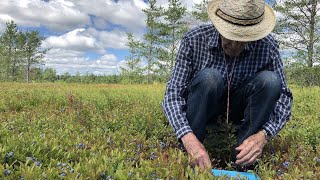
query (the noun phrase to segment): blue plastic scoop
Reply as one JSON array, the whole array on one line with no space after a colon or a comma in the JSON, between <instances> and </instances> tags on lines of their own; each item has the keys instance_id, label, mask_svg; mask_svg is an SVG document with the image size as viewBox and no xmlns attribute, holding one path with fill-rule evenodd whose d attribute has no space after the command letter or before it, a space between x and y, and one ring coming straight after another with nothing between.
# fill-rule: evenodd
<instances>
[{"instance_id":1,"label":"blue plastic scoop","mask_svg":"<svg viewBox=\"0 0 320 180\"><path fill-rule=\"evenodd\" d=\"M260 180L260 177L253 173L245 172L232 171L222 170L212 169L212 172L214 176L219 176L217 177L223 176L235 178L242 178L250 180Z\"/></svg>"}]
</instances>

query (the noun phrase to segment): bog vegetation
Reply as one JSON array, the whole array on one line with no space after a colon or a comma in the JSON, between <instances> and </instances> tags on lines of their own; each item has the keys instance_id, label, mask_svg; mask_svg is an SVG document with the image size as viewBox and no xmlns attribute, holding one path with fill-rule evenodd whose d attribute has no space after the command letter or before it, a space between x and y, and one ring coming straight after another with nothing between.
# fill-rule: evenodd
<instances>
[{"instance_id":1,"label":"bog vegetation","mask_svg":"<svg viewBox=\"0 0 320 180\"><path fill-rule=\"evenodd\" d=\"M187 179L212 178L207 174L191 168L188 164L187 154L179 148L174 133L164 116L160 105L165 88L164 84L154 85L113 85L55 84L34 84L2 83L0 87L1 92L0 99L0 179L134 179ZM292 118L282 132L266 146L256 171L262 179L314 179L320 176L320 130L318 105L320 101L320 87L314 87L304 88L291 86L295 97ZM218 161L223 159L228 153L228 144L219 139L214 143L222 145L218 147L208 145L209 150L217 154L210 154L215 168L231 169L227 161L222 168Z\"/></svg>"}]
</instances>

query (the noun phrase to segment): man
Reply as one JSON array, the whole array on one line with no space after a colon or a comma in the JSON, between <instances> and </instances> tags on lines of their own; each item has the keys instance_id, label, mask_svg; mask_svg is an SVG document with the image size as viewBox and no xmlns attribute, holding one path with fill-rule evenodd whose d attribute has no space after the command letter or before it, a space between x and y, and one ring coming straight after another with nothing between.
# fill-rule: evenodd
<instances>
[{"instance_id":1,"label":"man","mask_svg":"<svg viewBox=\"0 0 320 180\"><path fill-rule=\"evenodd\" d=\"M174 68L166 89L165 97L162 103L165 114L176 134L179 142L182 142L190 158L194 160L193 164L197 165L201 168L211 168L211 161L202 143L206 134L205 128L208 123L227 110L225 100L229 96L230 120L235 124L239 124L238 145L235 150L239 152L236 156L236 164L247 165L254 163L261 154L264 146L268 140L274 137L284 126L291 116L292 95L285 81L282 61L280 57L278 44L270 34L275 26L275 14L270 6L265 4L263 0L213 0L208 5L208 15L213 24L200 26L188 32L181 41L180 49L177 54Z\"/></svg>"}]
</instances>

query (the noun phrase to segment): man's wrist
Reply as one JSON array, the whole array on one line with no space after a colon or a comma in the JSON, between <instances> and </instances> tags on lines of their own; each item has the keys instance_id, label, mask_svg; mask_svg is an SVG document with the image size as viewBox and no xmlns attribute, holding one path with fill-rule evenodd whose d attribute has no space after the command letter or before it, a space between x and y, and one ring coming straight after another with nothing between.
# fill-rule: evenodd
<instances>
[{"instance_id":1,"label":"man's wrist","mask_svg":"<svg viewBox=\"0 0 320 180\"><path fill-rule=\"evenodd\" d=\"M182 139L181 140L184 145L186 142L195 141L193 140L197 139L195 135L194 136L193 132L189 132L180 138Z\"/></svg>"},{"instance_id":2,"label":"man's wrist","mask_svg":"<svg viewBox=\"0 0 320 180\"><path fill-rule=\"evenodd\" d=\"M204 150L205 150L205 147L203 145L197 138L193 132L190 132L188 133L181 138L183 144L185 148L188 153L193 154L197 152L195 151Z\"/></svg>"},{"instance_id":3,"label":"man's wrist","mask_svg":"<svg viewBox=\"0 0 320 180\"><path fill-rule=\"evenodd\" d=\"M271 138L267 131L265 129L261 129L261 131L264 135L266 140L268 141L272 139Z\"/></svg>"}]
</instances>

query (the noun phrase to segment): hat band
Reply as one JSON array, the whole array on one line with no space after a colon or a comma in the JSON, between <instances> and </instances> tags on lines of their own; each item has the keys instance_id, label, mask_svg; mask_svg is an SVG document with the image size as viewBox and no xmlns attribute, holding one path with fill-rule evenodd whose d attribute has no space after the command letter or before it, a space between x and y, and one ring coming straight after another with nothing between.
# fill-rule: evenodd
<instances>
[{"instance_id":1,"label":"hat band","mask_svg":"<svg viewBox=\"0 0 320 180\"><path fill-rule=\"evenodd\" d=\"M259 17L252 19L242 19L231 16L225 13L219 9L218 9L216 13L218 16L224 20L225 20L233 24L237 25L248 26L255 25L261 22L263 19L264 11Z\"/></svg>"}]
</instances>

